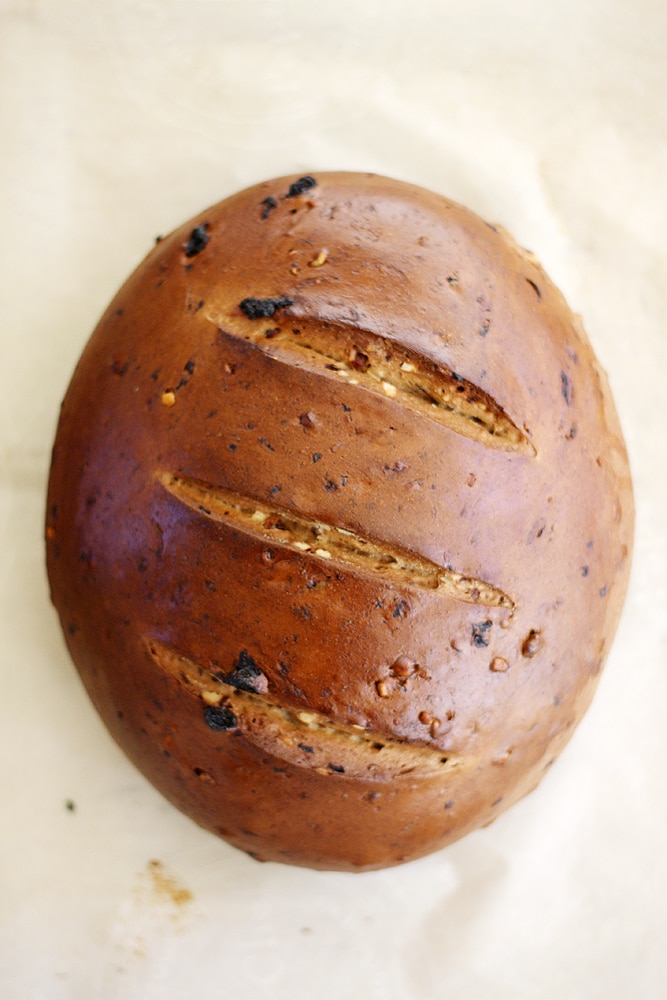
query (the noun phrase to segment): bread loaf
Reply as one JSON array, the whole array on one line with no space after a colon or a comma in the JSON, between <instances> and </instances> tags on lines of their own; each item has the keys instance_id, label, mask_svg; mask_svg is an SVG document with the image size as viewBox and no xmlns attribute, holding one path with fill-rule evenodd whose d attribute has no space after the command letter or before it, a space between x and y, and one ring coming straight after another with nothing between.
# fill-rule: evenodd
<instances>
[{"instance_id":1,"label":"bread loaf","mask_svg":"<svg viewBox=\"0 0 667 1000\"><path fill-rule=\"evenodd\" d=\"M372 174L330 173L273 180L227 198L160 241L113 300L83 352L64 401L54 449L47 506L48 574L69 650L95 706L116 740L153 784L195 821L256 858L329 869L363 870L397 864L437 849L492 819L538 784L567 741L591 700L619 618L629 571L634 509L626 454L609 389L581 326L532 254L520 249L505 232L437 194Z\"/></svg>"}]
</instances>

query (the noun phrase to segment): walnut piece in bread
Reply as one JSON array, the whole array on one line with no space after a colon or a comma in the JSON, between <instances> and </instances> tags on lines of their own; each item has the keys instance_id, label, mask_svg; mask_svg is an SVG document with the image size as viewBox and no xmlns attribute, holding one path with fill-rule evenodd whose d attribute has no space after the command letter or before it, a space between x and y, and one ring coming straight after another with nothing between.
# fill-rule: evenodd
<instances>
[{"instance_id":1,"label":"walnut piece in bread","mask_svg":"<svg viewBox=\"0 0 667 1000\"><path fill-rule=\"evenodd\" d=\"M257 858L330 869L364 870L396 864L436 850L492 819L535 786L561 751L591 700L620 615L628 577L633 527L633 501L626 453L608 386L579 322L532 255L520 249L505 232L437 194L373 174L330 173L265 182L224 200L160 241L112 301L85 349L65 397L54 448L47 505L47 559L52 595L71 654L95 706L121 747L162 793L197 822Z\"/></svg>"}]
</instances>

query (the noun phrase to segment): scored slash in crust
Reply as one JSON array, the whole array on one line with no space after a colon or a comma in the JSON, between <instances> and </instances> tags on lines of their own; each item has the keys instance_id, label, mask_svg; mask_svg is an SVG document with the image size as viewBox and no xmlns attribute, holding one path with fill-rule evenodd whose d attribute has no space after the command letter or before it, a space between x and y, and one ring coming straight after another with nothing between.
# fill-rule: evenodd
<instances>
[{"instance_id":1,"label":"scored slash in crust","mask_svg":"<svg viewBox=\"0 0 667 1000\"><path fill-rule=\"evenodd\" d=\"M363 573L370 573L400 585L436 591L463 602L512 610L514 606L512 599L493 584L441 566L422 556L383 542L366 538L350 530L324 523L299 512L267 504L246 496L181 475L158 471L157 480L174 498L201 515L265 541L270 541L306 557L329 561Z\"/></svg>"},{"instance_id":2,"label":"scored slash in crust","mask_svg":"<svg viewBox=\"0 0 667 1000\"><path fill-rule=\"evenodd\" d=\"M426 743L407 742L357 726L335 722L318 712L275 704L265 696L235 686L222 679L219 671L207 669L167 644L154 638L144 637L145 646L153 662L179 685L202 702L204 722L213 730L229 734L238 731L256 746L287 762L325 774L379 781L393 780L405 775L427 777L448 773L460 764L459 760Z\"/></svg>"},{"instance_id":3,"label":"scored slash in crust","mask_svg":"<svg viewBox=\"0 0 667 1000\"><path fill-rule=\"evenodd\" d=\"M249 342L275 360L322 375L337 377L405 407L487 447L531 457L536 455L535 446L495 399L480 387L444 365L408 347L374 333L351 326L327 323L312 318L299 316L282 325L274 325L269 332L253 322L242 328L236 323L231 331L230 324L224 317L211 314L206 319L216 324L222 336ZM277 309L294 305L291 299L285 297L273 300L244 299L240 309L250 321L273 316ZM258 304L250 309L247 303Z\"/></svg>"}]
</instances>

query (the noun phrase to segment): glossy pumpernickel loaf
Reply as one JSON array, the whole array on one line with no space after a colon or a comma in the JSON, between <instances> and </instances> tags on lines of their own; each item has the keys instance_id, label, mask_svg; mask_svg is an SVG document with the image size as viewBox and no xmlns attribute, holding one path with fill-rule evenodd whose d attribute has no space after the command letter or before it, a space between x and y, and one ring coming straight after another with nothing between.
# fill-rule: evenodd
<instances>
[{"instance_id":1,"label":"glossy pumpernickel loaf","mask_svg":"<svg viewBox=\"0 0 667 1000\"><path fill-rule=\"evenodd\" d=\"M195 821L257 858L322 868L367 869L396 864L433 851L494 818L538 783L567 741L591 699L620 614L629 568L634 510L626 454L608 386L577 319L530 253L462 207L421 188L370 174L331 173L278 179L250 188L206 211L159 242L111 303L85 349L65 398L53 455L46 525L49 578L69 649L94 704L115 738L151 782Z\"/></svg>"}]
</instances>

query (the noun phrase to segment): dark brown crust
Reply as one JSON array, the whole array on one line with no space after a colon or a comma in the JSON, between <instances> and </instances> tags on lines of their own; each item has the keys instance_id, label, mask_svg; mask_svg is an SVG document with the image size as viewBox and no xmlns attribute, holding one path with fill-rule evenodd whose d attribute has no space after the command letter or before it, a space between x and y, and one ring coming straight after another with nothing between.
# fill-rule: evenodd
<instances>
[{"instance_id":1,"label":"dark brown crust","mask_svg":"<svg viewBox=\"0 0 667 1000\"><path fill-rule=\"evenodd\" d=\"M630 562L634 510L626 454L609 390L580 325L536 261L501 231L438 195L372 174L318 174L302 192L286 177L247 190L212 208L160 241L112 302L83 353L64 402L53 457L47 511L48 572L68 646L94 703L119 744L163 793L195 820L257 857L324 868L365 869L395 864L433 851L492 819L540 781L590 702L621 611ZM357 547L354 559L317 550L318 524ZM198 488L218 497L216 511L197 510ZM472 581L465 595L438 583L437 566L448 580ZM359 553L367 547L378 563L368 571ZM243 515L225 523L236 502Z\"/></svg>"}]
</instances>

